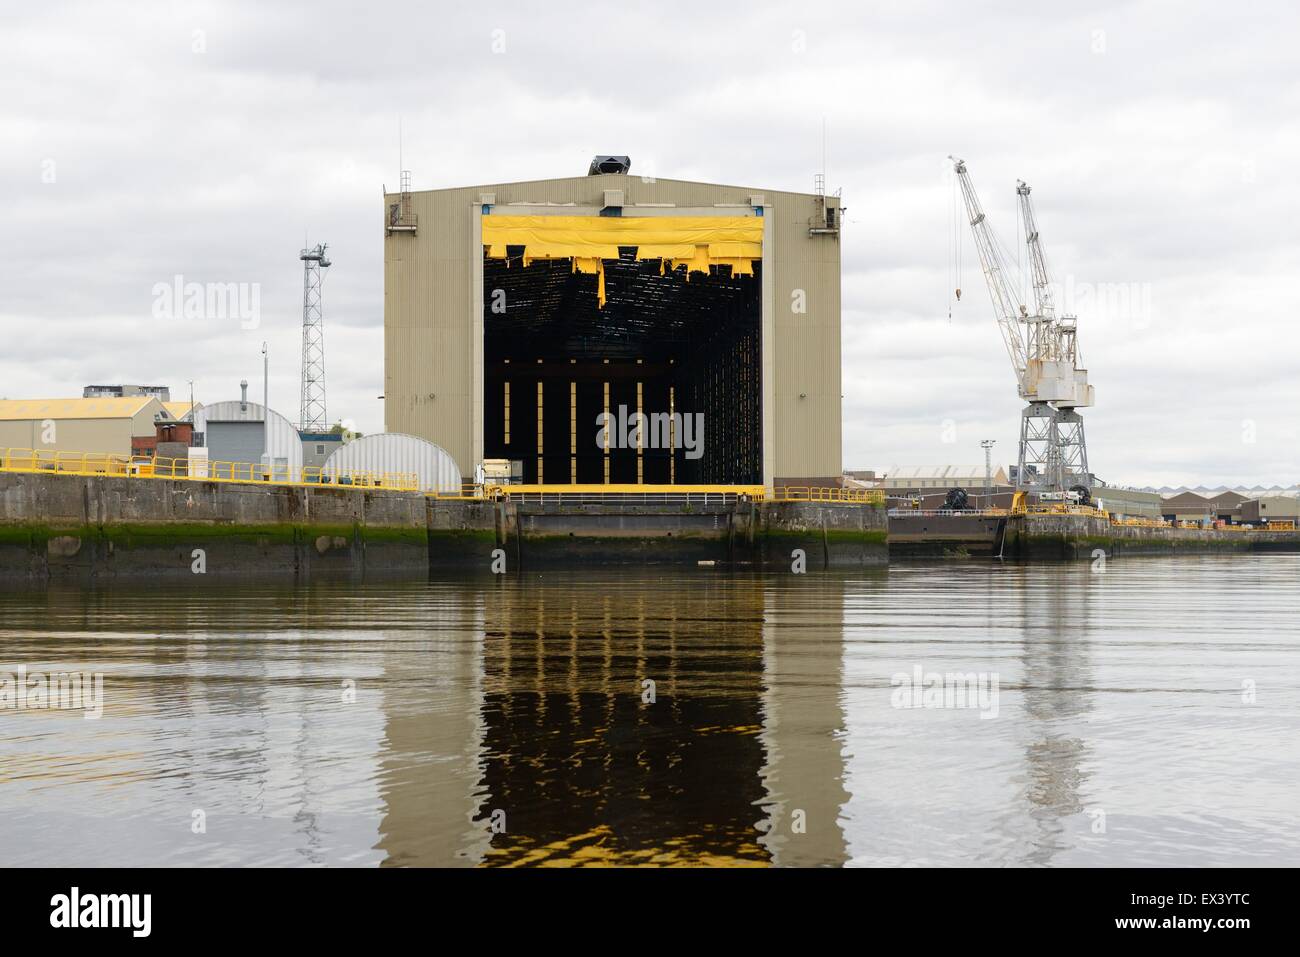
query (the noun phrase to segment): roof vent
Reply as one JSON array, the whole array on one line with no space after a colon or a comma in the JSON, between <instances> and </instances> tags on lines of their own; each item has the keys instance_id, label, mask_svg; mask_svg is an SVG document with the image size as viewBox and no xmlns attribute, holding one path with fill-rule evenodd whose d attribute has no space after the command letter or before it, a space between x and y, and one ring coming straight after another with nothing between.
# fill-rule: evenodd
<instances>
[{"instance_id":1,"label":"roof vent","mask_svg":"<svg viewBox=\"0 0 1300 957\"><path fill-rule=\"evenodd\" d=\"M630 169L630 157L617 155L597 155L592 160L587 175L616 174L627 174Z\"/></svg>"}]
</instances>

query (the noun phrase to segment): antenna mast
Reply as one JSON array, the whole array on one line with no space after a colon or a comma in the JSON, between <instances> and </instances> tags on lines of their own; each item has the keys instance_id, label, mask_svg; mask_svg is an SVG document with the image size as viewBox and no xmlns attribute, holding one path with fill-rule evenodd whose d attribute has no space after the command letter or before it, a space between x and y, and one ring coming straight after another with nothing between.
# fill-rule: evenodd
<instances>
[{"instance_id":1,"label":"antenna mast","mask_svg":"<svg viewBox=\"0 0 1300 957\"><path fill-rule=\"evenodd\" d=\"M326 254L327 244L319 244L315 247L301 250L300 259L304 264L304 280L300 428L303 432L325 432L328 428L326 405L324 353L324 329L321 293L321 270L331 266Z\"/></svg>"}]
</instances>

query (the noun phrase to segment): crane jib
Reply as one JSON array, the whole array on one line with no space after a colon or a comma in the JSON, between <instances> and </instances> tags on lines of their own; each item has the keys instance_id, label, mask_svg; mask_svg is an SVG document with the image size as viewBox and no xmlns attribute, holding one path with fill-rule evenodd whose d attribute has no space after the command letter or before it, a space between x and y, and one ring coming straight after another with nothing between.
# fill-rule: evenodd
<instances>
[{"instance_id":1,"label":"crane jib","mask_svg":"<svg viewBox=\"0 0 1300 957\"><path fill-rule=\"evenodd\" d=\"M1081 366L1074 317L1057 317L1049 268L1034 215L1029 185L1019 180L1017 186L1034 300L1033 313L1009 280L1001 248L993 234L963 161L951 157L1000 330L1016 375L1019 395L1030 403L1022 414L1017 483L1059 489L1076 482L1086 487L1092 484L1082 420L1077 410L1095 404L1095 392Z\"/></svg>"}]
</instances>

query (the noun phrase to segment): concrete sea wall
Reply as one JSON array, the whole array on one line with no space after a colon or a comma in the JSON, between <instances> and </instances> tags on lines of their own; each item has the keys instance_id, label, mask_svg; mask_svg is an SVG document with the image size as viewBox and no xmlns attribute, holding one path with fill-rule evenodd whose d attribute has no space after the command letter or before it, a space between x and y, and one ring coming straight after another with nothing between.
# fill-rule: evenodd
<instances>
[{"instance_id":1,"label":"concrete sea wall","mask_svg":"<svg viewBox=\"0 0 1300 957\"><path fill-rule=\"evenodd\" d=\"M1300 533L1114 526L1102 518L1087 515L971 516L899 516L887 521L884 509L850 503L711 501L705 505L654 505L611 499L601 503L447 500L394 491L156 479L0 472L0 578L34 580L184 575L255 576L426 574L431 570L492 571L533 571L561 565L698 563L790 570L798 561L808 570L866 566L909 555L974 556L999 554L1008 559L1090 559L1098 549L1111 556L1275 549L1300 550Z\"/></svg>"},{"instance_id":2,"label":"concrete sea wall","mask_svg":"<svg viewBox=\"0 0 1300 957\"><path fill-rule=\"evenodd\" d=\"M0 576L33 578L110 578L121 575L211 574L222 575L303 574L332 572L354 573L373 568L421 570L427 565L426 515L423 497L388 492L175 480L0 472Z\"/></svg>"},{"instance_id":3,"label":"concrete sea wall","mask_svg":"<svg viewBox=\"0 0 1300 957\"><path fill-rule=\"evenodd\" d=\"M1022 558L1090 558L1098 548L1109 557L1128 555L1190 554L1216 552L1246 552L1264 550L1300 550L1300 532L1281 532L1177 528L1113 525L1106 519L1083 515L1034 515L1018 518L1010 527L1005 551L1007 555Z\"/></svg>"},{"instance_id":4,"label":"concrete sea wall","mask_svg":"<svg viewBox=\"0 0 1300 957\"><path fill-rule=\"evenodd\" d=\"M109 579L119 576L204 574L245 576L278 575L424 573L431 569L491 570L494 560L503 558L508 571L572 564L715 562L790 568L799 549L808 570L883 563L888 559L884 510L853 503L739 502L704 505L556 504L431 499L403 492L176 480L0 472L0 577Z\"/></svg>"},{"instance_id":5,"label":"concrete sea wall","mask_svg":"<svg viewBox=\"0 0 1300 957\"><path fill-rule=\"evenodd\" d=\"M988 516L972 513L946 515L897 513L889 519L889 549L891 559L914 557L967 557L997 555L1009 559L1065 559L1092 558L1098 549L1110 557L1122 555L1171 555L1216 552L1244 552L1266 550L1300 550L1300 532L1174 528L1114 525L1106 518L1082 514L1043 514Z\"/></svg>"}]
</instances>

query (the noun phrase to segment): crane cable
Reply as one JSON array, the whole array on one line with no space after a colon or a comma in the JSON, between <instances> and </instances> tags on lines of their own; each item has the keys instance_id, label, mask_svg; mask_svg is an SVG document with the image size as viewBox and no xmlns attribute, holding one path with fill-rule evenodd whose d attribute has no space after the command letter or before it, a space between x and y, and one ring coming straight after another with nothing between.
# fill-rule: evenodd
<instances>
[{"instance_id":1,"label":"crane cable","mask_svg":"<svg viewBox=\"0 0 1300 957\"><path fill-rule=\"evenodd\" d=\"M959 302L961 298L962 254L962 232L958 211L958 197L959 185L955 171L950 169L949 174L952 185L951 208L950 259L949 263L950 277L950 287L948 317L951 324L954 301Z\"/></svg>"}]
</instances>

